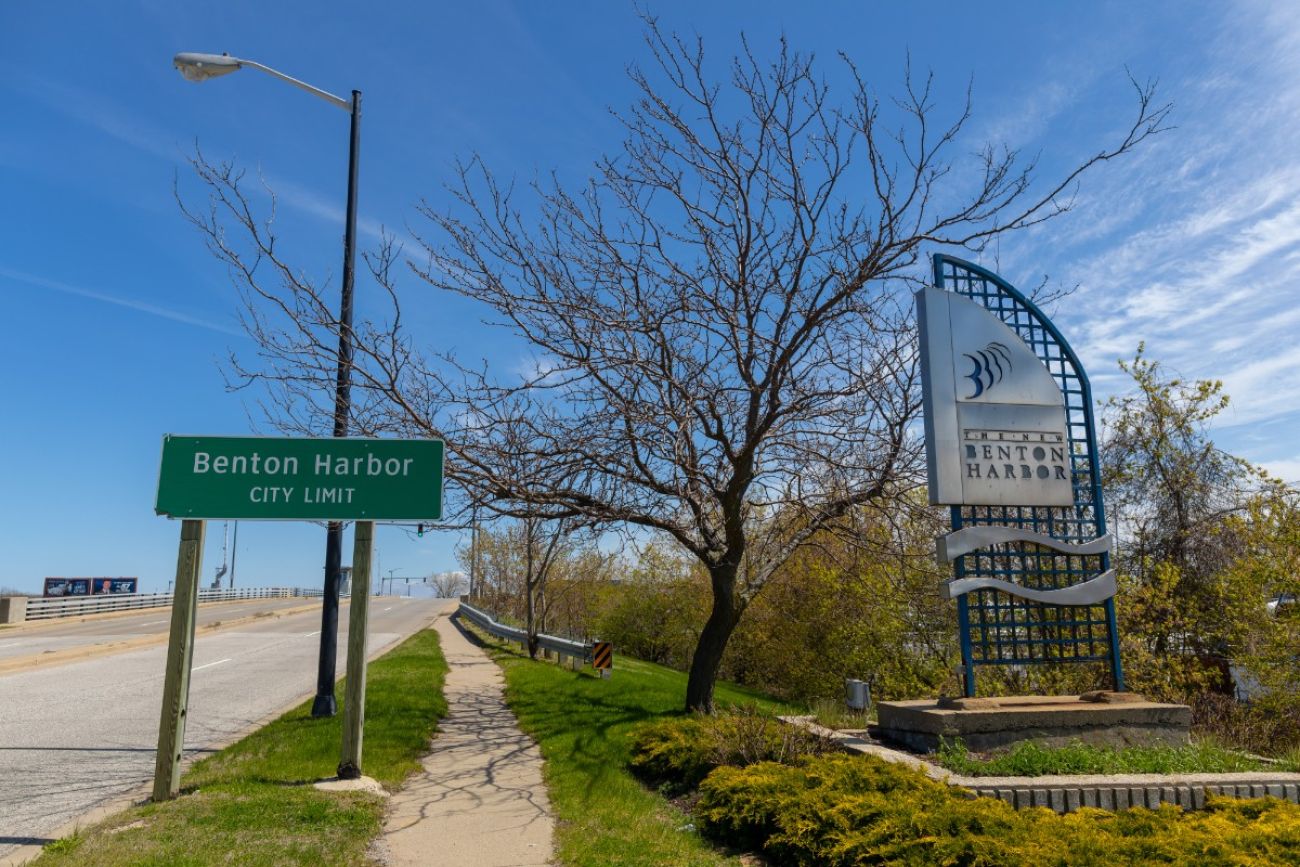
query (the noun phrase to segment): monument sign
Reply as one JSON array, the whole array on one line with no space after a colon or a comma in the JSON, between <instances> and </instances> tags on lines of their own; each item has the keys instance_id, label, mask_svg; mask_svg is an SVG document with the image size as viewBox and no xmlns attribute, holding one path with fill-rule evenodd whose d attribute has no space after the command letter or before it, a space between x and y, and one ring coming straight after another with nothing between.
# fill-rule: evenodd
<instances>
[{"instance_id":1,"label":"monument sign","mask_svg":"<svg viewBox=\"0 0 1300 867\"><path fill-rule=\"evenodd\" d=\"M947 585L948 596L957 600L966 696L974 696L976 666L1105 661L1110 664L1116 690L1124 690L1114 609L1115 575L1109 564L1111 537L1106 533L1090 389L1082 365L1053 324L1034 304L1003 279L979 266L943 255L934 256L934 286L917 291L930 503L951 506L951 532L938 540L938 558L953 565L954 577Z\"/></svg>"}]
</instances>

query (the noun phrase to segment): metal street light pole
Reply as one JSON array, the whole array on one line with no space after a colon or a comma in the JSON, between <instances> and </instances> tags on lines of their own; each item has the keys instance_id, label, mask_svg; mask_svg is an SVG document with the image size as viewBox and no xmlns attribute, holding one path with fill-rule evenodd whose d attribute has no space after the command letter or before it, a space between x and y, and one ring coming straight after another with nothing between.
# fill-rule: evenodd
<instances>
[{"instance_id":1,"label":"metal street light pole","mask_svg":"<svg viewBox=\"0 0 1300 867\"><path fill-rule=\"evenodd\" d=\"M244 67L255 68L323 99L350 112L350 141L342 285L339 324L339 345L336 377L333 437L347 437L350 413L350 390L353 359L352 330L360 116L361 112L361 91L353 90L349 101L253 61L223 55L181 53L174 56L174 65L186 79L198 82L230 73ZM342 522L329 522L327 530L324 587L316 696L312 708L313 717L333 716L337 710L334 688L336 665L339 597L342 553Z\"/></svg>"},{"instance_id":2,"label":"metal street light pole","mask_svg":"<svg viewBox=\"0 0 1300 867\"><path fill-rule=\"evenodd\" d=\"M238 520L235 520L233 534L231 551L230 568L228 582L229 589L234 590L235 584L238 532Z\"/></svg>"}]
</instances>

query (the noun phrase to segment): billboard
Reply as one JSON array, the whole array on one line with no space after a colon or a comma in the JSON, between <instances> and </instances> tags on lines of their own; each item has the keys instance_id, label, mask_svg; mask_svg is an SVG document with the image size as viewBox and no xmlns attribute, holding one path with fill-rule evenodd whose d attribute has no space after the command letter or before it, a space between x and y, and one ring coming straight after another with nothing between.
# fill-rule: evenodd
<instances>
[{"instance_id":1,"label":"billboard","mask_svg":"<svg viewBox=\"0 0 1300 867\"><path fill-rule=\"evenodd\" d=\"M138 592L138 577L46 577L44 585L44 597L51 598L74 597L94 595L131 594Z\"/></svg>"}]
</instances>

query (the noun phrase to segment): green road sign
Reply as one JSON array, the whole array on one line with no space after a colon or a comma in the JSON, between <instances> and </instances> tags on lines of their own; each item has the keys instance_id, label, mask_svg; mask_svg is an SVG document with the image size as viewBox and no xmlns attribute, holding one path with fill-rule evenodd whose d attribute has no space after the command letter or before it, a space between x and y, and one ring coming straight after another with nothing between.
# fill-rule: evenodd
<instances>
[{"instance_id":1,"label":"green road sign","mask_svg":"<svg viewBox=\"0 0 1300 867\"><path fill-rule=\"evenodd\" d=\"M444 444L438 440L329 439L184 436L167 434L164 438L156 510L157 514L184 519L429 521L441 519Z\"/></svg>"}]
</instances>

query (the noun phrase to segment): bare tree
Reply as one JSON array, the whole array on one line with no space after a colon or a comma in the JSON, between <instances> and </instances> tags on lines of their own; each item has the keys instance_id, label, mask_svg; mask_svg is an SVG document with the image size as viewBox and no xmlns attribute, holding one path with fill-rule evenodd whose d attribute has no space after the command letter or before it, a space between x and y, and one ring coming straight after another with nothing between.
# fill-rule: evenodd
<instances>
[{"instance_id":1,"label":"bare tree","mask_svg":"<svg viewBox=\"0 0 1300 867\"><path fill-rule=\"evenodd\" d=\"M550 178L520 190L474 158L460 166L447 211L426 201L419 209L430 225L416 272L433 287L472 298L535 352L536 370L514 380L456 356L420 352L403 327L390 269L398 253L388 244L368 261L393 304L388 318L356 327L357 431L442 435L449 446L448 482L499 515L661 531L706 567L713 603L691 664L685 705L708 711L723 650L749 602L799 546L858 506L885 501L919 483L917 353L906 287L917 282L924 248L945 245L978 250L995 237L1040 223L1068 210L1079 177L1162 130L1170 107L1155 104L1153 86L1136 85L1136 118L1114 143L1045 184L1037 179L1036 160L1004 147L986 146L972 158L955 147L970 114L969 97L952 119L937 122L930 77L906 76L900 97L881 100L846 57L846 98L835 103L813 60L781 43L772 62L763 62L746 44L724 85L711 80L701 43L682 40L647 20L648 69L629 69L640 96L620 118L627 135L620 151L598 161L593 179L577 190ZM338 326L321 291L280 258L269 226L254 216L235 169L198 161L196 168L215 194L210 211L186 211L248 294L247 324L260 349L257 360L234 365L236 384L267 383L280 420L292 424L322 410L307 397L328 386ZM232 217L242 229L236 242L222 227Z\"/></svg>"},{"instance_id":2,"label":"bare tree","mask_svg":"<svg viewBox=\"0 0 1300 867\"><path fill-rule=\"evenodd\" d=\"M479 593L498 616L505 615L523 622L530 655L535 657L538 649L538 635L546 631L551 600L549 594L552 577L558 574L569 578L571 559L578 547L574 519L547 520L534 515L528 515L515 520L509 520L492 529L482 531L479 546L481 577Z\"/></svg>"},{"instance_id":3,"label":"bare tree","mask_svg":"<svg viewBox=\"0 0 1300 867\"><path fill-rule=\"evenodd\" d=\"M432 574L426 578L426 582L433 590L438 598L451 598L461 595L468 587L468 580L464 572L457 571L446 571Z\"/></svg>"},{"instance_id":4,"label":"bare tree","mask_svg":"<svg viewBox=\"0 0 1300 867\"><path fill-rule=\"evenodd\" d=\"M530 657L536 658L538 647L538 634L545 632L549 608L547 593L552 572L559 561L564 559L570 548L568 537L574 523L572 519L544 520L531 514L521 520L525 553L524 583L525 623Z\"/></svg>"}]
</instances>

